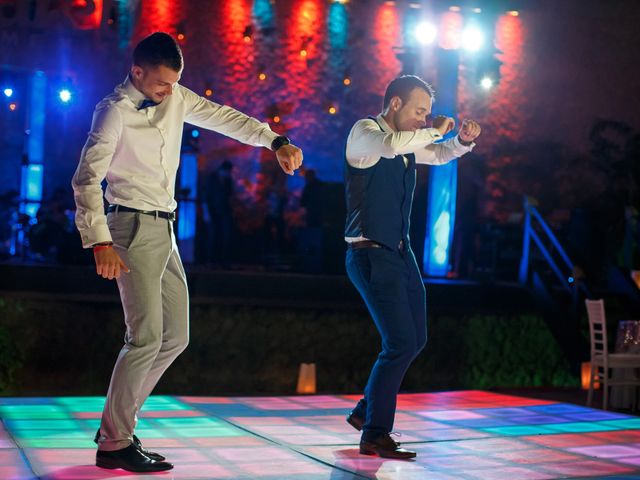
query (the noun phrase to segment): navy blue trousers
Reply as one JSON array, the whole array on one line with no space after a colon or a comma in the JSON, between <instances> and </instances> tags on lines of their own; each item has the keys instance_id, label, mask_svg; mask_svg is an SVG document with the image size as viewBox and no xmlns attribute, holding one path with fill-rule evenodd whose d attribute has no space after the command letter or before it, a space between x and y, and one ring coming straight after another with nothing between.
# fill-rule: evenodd
<instances>
[{"instance_id":1,"label":"navy blue trousers","mask_svg":"<svg viewBox=\"0 0 640 480\"><path fill-rule=\"evenodd\" d=\"M381 337L381 351L373 367L364 392L364 398L359 402L354 411L356 415L366 419L363 429L363 439L372 439L383 433L388 433L392 431L395 415L397 395L407 369L426 344L427 335L426 318L426 298L424 285L413 253L410 248L403 251L378 248L362 248L360 249L348 249L346 259L346 269L350 279L364 300Z\"/></svg>"}]
</instances>

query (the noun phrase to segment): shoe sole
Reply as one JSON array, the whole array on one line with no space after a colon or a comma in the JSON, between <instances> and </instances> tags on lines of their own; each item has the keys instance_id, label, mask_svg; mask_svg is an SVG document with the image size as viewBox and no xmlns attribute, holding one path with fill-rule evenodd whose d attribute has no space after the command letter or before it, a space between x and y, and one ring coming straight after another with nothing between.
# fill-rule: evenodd
<instances>
[{"instance_id":1,"label":"shoe sole","mask_svg":"<svg viewBox=\"0 0 640 480\"><path fill-rule=\"evenodd\" d=\"M418 455L415 453L404 456L391 455L387 455L383 454L376 450L360 448L359 453L365 455L374 456L378 456L382 458L388 458L401 460L405 460L414 458Z\"/></svg>"},{"instance_id":2,"label":"shoe sole","mask_svg":"<svg viewBox=\"0 0 640 480\"><path fill-rule=\"evenodd\" d=\"M143 469L135 469L129 468L122 466L119 462L109 459L96 459L96 466L101 468L108 469L120 469L137 473L150 473L162 471L171 470L173 466L166 468L157 469L153 470Z\"/></svg>"}]
</instances>

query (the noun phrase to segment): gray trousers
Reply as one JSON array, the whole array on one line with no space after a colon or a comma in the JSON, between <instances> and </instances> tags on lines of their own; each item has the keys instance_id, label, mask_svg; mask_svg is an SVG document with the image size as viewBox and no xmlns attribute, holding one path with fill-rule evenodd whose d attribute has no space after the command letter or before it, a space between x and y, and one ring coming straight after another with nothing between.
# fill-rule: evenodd
<instances>
[{"instance_id":1,"label":"gray trousers","mask_svg":"<svg viewBox=\"0 0 640 480\"><path fill-rule=\"evenodd\" d=\"M124 312L126 328L125 343L116 361L106 399L100 428L99 449L109 451L125 448L131 444L138 412L164 372L188 344L189 332L189 312L187 282L170 221L149 215L129 212L114 212L108 214L107 219L116 250L130 270L129 274L122 272L117 282Z\"/></svg>"}]
</instances>

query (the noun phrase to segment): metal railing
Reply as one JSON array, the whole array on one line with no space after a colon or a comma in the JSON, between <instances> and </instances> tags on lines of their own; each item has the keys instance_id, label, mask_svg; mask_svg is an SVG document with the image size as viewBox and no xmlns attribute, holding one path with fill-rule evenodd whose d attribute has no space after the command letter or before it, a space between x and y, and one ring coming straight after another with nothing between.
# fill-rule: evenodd
<instances>
[{"instance_id":1,"label":"metal railing","mask_svg":"<svg viewBox=\"0 0 640 480\"><path fill-rule=\"evenodd\" d=\"M583 281L583 274L572 261L549 226L536 208L537 202L529 196L524 198L524 229L522 254L519 271L519 283L524 286L529 283L529 272L531 268L531 256L532 246L536 247L552 271L559 285L577 299L580 290L588 298L589 292ZM549 245L545 244L545 240Z\"/></svg>"}]
</instances>

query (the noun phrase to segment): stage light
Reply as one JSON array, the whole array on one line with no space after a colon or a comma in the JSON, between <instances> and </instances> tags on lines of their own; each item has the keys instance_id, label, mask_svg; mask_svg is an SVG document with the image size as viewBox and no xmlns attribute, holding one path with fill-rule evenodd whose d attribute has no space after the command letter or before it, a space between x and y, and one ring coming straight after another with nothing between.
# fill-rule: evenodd
<instances>
[{"instance_id":1,"label":"stage light","mask_svg":"<svg viewBox=\"0 0 640 480\"><path fill-rule=\"evenodd\" d=\"M191 131L191 137L193 138L197 138L201 135L200 134L199 130L195 129L194 129L192 130Z\"/></svg>"},{"instance_id":2,"label":"stage light","mask_svg":"<svg viewBox=\"0 0 640 480\"><path fill-rule=\"evenodd\" d=\"M516 17L519 16L519 12L514 10L510 11L507 11L508 15Z\"/></svg>"},{"instance_id":3,"label":"stage light","mask_svg":"<svg viewBox=\"0 0 640 480\"><path fill-rule=\"evenodd\" d=\"M329 114L333 115L337 113L337 109L334 105L330 106L328 110Z\"/></svg>"},{"instance_id":4,"label":"stage light","mask_svg":"<svg viewBox=\"0 0 640 480\"><path fill-rule=\"evenodd\" d=\"M351 84L351 79L349 77L345 77L343 81L343 84L346 86L350 86Z\"/></svg>"},{"instance_id":5,"label":"stage light","mask_svg":"<svg viewBox=\"0 0 640 480\"><path fill-rule=\"evenodd\" d=\"M264 81L267 77L267 75L266 74L261 72L262 73L259 73L258 77L260 81Z\"/></svg>"},{"instance_id":6,"label":"stage light","mask_svg":"<svg viewBox=\"0 0 640 480\"><path fill-rule=\"evenodd\" d=\"M276 116L273 117L273 122L276 123L280 123L281 119L280 117L276 115Z\"/></svg>"},{"instance_id":7,"label":"stage light","mask_svg":"<svg viewBox=\"0 0 640 480\"><path fill-rule=\"evenodd\" d=\"M213 94L213 90L210 88L205 89L205 93L204 91L206 97L211 97Z\"/></svg>"},{"instance_id":8,"label":"stage light","mask_svg":"<svg viewBox=\"0 0 640 480\"><path fill-rule=\"evenodd\" d=\"M178 33L177 38L179 41L183 41L185 38L185 34L183 33Z\"/></svg>"},{"instance_id":9,"label":"stage light","mask_svg":"<svg viewBox=\"0 0 640 480\"><path fill-rule=\"evenodd\" d=\"M462 36L462 45L464 49L468 51L475 52L481 49L483 45L484 41L484 35L481 30L476 27L468 27L463 31Z\"/></svg>"},{"instance_id":10,"label":"stage light","mask_svg":"<svg viewBox=\"0 0 640 480\"><path fill-rule=\"evenodd\" d=\"M71 100L72 96L72 95L71 91L65 88L66 89L61 89L58 93L59 98L63 103L67 103Z\"/></svg>"},{"instance_id":11,"label":"stage light","mask_svg":"<svg viewBox=\"0 0 640 480\"><path fill-rule=\"evenodd\" d=\"M14 102L13 102L8 105L9 110L13 112L14 111L17 109L17 104Z\"/></svg>"},{"instance_id":12,"label":"stage light","mask_svg":"<svg viewBox=\"0 0 640 480\"><path fill-rule=\"evenodd\" d=\"M489 77L483 77L480 83L483 89L488 90L489 90L493 87L494 83L492 79Z\"/></svg>"},{"instance_id":13,"label":"stage light","mask_svg":"<svg viewBox=\"0 0 640 480\"><path fill-rule=\"evenodd\" d=\"M417 25L414 33L416 38L420 43L425 45L430 44L434 42L437 36L437 29L435 25L431 23L427 22L422 22Z\"/></svg>"},{"instance_id":14,"label":"stage light","mask_svg":"<svg viewBox=\"0 0 640 480\"><path fill-rule=\"evenodd\" d=\"M482 11L482 9L480 8L474 8L471 10L475 13L481 13Z\"/></svg>"},{"instance_id":15,"label":"stage light","mask_svg":"<svg viewBox=\"0 0 640 480\"><path fill-rule=\"evenodd\" d=\"M454 12L460 12L461 10L462 9L458 6L450 6L449 9L449 11Z\"/></svg>"},{"instance_id":16,"label":"stage light","mask_svg":"<svg viewBox=\"0 0 640 480\"><path fill-rule=\"evenodd\" d=\"M5 88L3 91L5 96L9 98L12 97L13 93L13 89L9 88Z\"/></svg>"},{"instance_id":17,"label":"stage light","mask_svg":"<svg viewBox=\"0 0 640 480\"><path fill-rule=\"evenodd\" d=\"M306 49L302 49L301 51L300 49L300 56L305 57L309 54L308 53Z\"/></svg>"}]
</instances>

